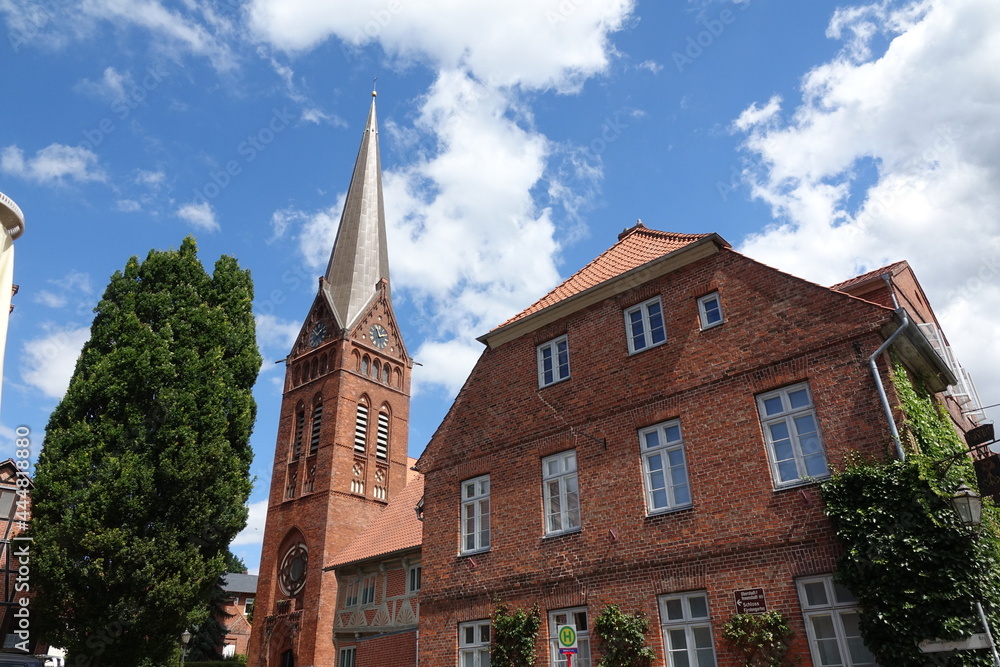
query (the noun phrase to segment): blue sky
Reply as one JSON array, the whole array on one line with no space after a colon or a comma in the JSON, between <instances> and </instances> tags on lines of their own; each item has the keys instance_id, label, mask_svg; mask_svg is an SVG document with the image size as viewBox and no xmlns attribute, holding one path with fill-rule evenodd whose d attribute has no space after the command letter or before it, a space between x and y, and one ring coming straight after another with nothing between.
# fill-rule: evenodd
<instances>
[{"instance_id":1,"label":"blue sky","mask_svg":"<svg viewBox=\"0 0 1000 667\"><path fill-rule=\"evenodd\" d=\"M8 335L0 429L9 457L14 427L28 426L38 449L49 414L62 396L106 281L131 256L173 246L192 233L206 265L228 253L253 272L259 342L265 360L255 392L258 400L251 524L233 547L253 568L257 564L284 368L272 362L286 356L326 264L368 108L373 77L378 77L378 109L395 308L415 360L410 455L422 451L482 348L474 339L526 306L602 251L639 218L649 227L682 232L718 232L742 253L825 285L903 258L913 265L958 356L975 378L985 405L1000 402L1000 76L1000 6L993 0L940 0L839 3L762 0L510 0L500 3L435 0L177 0L99 0L47 2L0 0L3 103L0 107L0 189L20 204L28 224L16 246L15 282L20 285Z\"/></svg>"}]
</instances>

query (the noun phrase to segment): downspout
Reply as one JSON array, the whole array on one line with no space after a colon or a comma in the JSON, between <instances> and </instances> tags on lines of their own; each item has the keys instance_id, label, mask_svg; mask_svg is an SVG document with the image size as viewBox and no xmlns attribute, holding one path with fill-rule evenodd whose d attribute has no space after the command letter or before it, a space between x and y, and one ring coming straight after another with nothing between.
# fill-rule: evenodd
<instances>
[{"instance_id":1,"label":"downspout","mask_svg":"<svg viewBox=\"0 0 1000 667\"><path fill-rule=\"evenodd\" d=\"M901 313L902 323L897 329L869 358L869 364L878 392L881 403L895 444L897 456L901 461L905 461L905 453L902 447L901 439L898 431L881 377L877 367L876 360L891 344L897 336L901 334L911 323L906 310L899 307L888 274L882 276L888 286L896 313Z\"/></svg>"}]
</instances>

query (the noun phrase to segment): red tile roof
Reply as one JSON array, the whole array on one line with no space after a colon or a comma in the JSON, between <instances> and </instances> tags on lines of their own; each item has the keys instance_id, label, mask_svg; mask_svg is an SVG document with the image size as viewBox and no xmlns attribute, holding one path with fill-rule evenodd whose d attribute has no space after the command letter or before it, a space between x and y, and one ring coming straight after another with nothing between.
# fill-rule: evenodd
<instances>
[{"instance_id":1,"label":"red tile roof","mask_svg":"<svg viewBox=\"0 0 1000 667\"><path fill-rule=\"evenodd\" d=\"M415 477L367 528L341 552L326 567L340 566L411 548L419 547L422 542L422 522L418 519L414 508L423 496L423 476L415 472Z\"/></svg>"},{"instance_id":2,"label":"red tile roof","mask_svg":"<svg viewBox=\"0 0 1000 667\"><path fill-rule=\"evenodd\" d=\"M830 289L837 291L844 291L873 279L877 278L886 273L894 274L898 273L898 270L908 266L908 263L904 260L867 272L863 274L831 286Z\"/></svg>"},{"instance_id":3,"label":"red tile roof","mask_svg":"<svg viewBox=\"0 0 1000 667\"><path fill-rule=\"evenodd\" d=\"M519 320L620 275L637 268L709 235L705 234L688 234L665 232L646 228L640 220L636 225L621 232L618 242L528 308L501 324L497 329Z\"/></svg>"}]
</instances>

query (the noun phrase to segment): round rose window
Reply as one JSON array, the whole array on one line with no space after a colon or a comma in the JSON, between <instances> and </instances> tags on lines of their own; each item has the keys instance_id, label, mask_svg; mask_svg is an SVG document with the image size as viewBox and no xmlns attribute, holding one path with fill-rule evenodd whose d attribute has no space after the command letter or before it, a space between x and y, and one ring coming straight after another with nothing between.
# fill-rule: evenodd
<instances>
[{"instance_id":1,"label":"round rose window","mask_svg":"<svg viewBox=\"0 0 1000 667\"><path fill-rule=\"evenodd\" d=\"M296 595L304 588L308 559L308 552L306 546L300 543L293 546L287 551L282 561L279 573L279 581L282 591L287 595Z\"/></svg>"}]
</instances>

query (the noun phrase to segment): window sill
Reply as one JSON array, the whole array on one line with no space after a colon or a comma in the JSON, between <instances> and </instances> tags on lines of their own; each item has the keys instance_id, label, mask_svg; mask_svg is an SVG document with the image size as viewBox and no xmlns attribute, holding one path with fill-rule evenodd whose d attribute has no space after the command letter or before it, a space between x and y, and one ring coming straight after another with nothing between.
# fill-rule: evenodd
<instances>
[{"instance_id":1,"label":"window sill","mask_svg":"<svg viewBox=\"0 0 1000 667\"><path fill-rule=\"evenodd\" d=\"M635 350L629 347L629 357L640 354L649 350L657 348L665 345L669 341L665 340L660 342L649 345L638 350Z\"/></svg>"},{"instance_id":2,"label":"window sill","mask_svg":"<svg viewBox=\"0 0 1000 667\"><path fill-rule=\"evenodd\" d=\"M457 554L456 558L460 558L479 555L490 552L491 547L487 547L480 549L476 550L464 551Z\"/></svg>"},{"instance_id":3,"label":"window sill","mask_svg":"<svg viewBox=\"0 0 1000 667\"><path fill-rule=\"evenodd\" d=\"M686 504L686 505L649 511L646 515L646 518L654 518L693 510L693 504Z\"/></svg>"},{"instance_id":4,"label":"window sill","mask_svg":"<svg viewBox=\"0 0 1000 667\"><path fill-rule=\"evenodd\" d=\"M543 535L543 541L567 536L576 535L582 533L582 527L574 528L562 531L549 533Z\"/></svg>"},{"instance_id":5,"label":"window sill","mask_svg":"<svg viewBox=\"0 0 1000 667\"><path fill-rule=\"evenodd\" d=\"M539 389L543 389L568 381L573 376L567 376L567 377L555 380L547 384L539 384Z\"/></svg>"},{"instance_id":6,"label":"window sill","mask_svg":"<svg viewBox=\"0 0 1000 667\"><path fill-rule=\"evenodd\" d=\"M794 489L816 485L830 478L830 474L819 477L811 477L781 484L774 487L774 492L778 492L787 490Z\"/></svg>"},{"instance_id":7,"label":"window sill","mask_svg":"<svg viewBox=\"0 0 1000 667\"><path fill-rule=\"evenodd\" d=\"M711 324L701 326L700 330L705 331L717 328L725 324L727 320L721 320L721 321Z\"/></svg>"}]
</instances>

